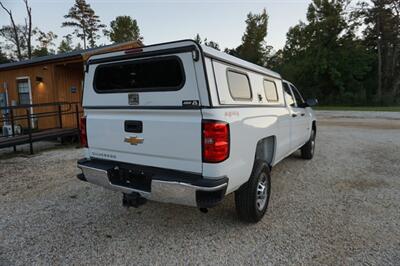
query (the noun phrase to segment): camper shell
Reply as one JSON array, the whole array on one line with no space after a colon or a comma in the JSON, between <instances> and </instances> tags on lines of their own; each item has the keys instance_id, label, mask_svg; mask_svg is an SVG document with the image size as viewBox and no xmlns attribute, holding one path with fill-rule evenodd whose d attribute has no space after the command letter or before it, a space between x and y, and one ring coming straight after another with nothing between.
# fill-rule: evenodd
<instances>
[{"instance_id":1,"label":"camper shell","mask_svg":"<svg viewBox=\"0 0 400 266\"><path fill-rule=\"evenodd\" d=\"M85 158L79 160L78 166L82 171L78 178L123 193L125 202L130 199L129 195L152 200L206 208L214 206L222 200L226 194L242 189L252 178L260 163L269 169L281 160L310 141L311 133L316 126L314 114L306 102L297 102L290 88L288 92L283 88L281 76L277 73L206 46L202 46L191 40L184 40L92 56L86 63L83 103L85 115L81 122L81 138L86 148ZM264 203L261 207L261 197L255 204L265 211L269 196L269 186L264 179L259 189ZM294 105L287 105L288 96L293 99Z\"/></svg>"}]
</instances>

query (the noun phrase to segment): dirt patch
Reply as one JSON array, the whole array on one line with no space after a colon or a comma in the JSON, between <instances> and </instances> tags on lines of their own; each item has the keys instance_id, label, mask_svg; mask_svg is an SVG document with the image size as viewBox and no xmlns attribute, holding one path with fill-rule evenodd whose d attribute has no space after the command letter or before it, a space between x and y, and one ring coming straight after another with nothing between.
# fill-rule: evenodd
<instances>
[{"instance_id":1,"label":"dirt patch","mask_svg":"<svg viewBox=\"0 0 400 266\"><path fill-rule=\"evenodd\" d=\"M376 189L388 186L388 185L389 184L382 180L378 180L360 179L353 179L349 180L341 180L335 183L335 187L340 190L353 190L353 189L361 191L365 191L371 189Z\"/></svg>"}]
</instances>

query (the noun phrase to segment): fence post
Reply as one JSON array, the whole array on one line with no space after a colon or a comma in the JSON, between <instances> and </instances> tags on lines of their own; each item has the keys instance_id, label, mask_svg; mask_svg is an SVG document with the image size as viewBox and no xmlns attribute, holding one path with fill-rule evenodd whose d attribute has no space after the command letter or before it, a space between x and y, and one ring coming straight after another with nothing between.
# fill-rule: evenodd
<instances>
[{"instance_id":1,"label":"fence post","mask_svg":"<svg viewBox=\"0 0 400 266\"><path fill-rule=\"evenodd\" d=\"M33 154L33 150L32 135L32 126L30 122L30 115L31 117L30 110L28 109L26 109L27 120L28 128L28 132L30 148L30 154Z\"/></svg>"},{"instance_id":2,"label":"fence post","mask_svg":"<svg viewBox=\"0 0 400 266\"><path fill-rule=\"evenodd\" d=\"M62 122L62 112L61 114L62 110L61 105L60 103L58 106L58 112L59 124L59 128L62 128L63 127Z\"/></svg>"},{"instance_id":3,"label":"fence post","mask_svg":"<svg viewBox=\"0 0 400 266\"><path fill-rule=\"evenodd\" d=\"M11 124L12 130L12 136L15 137L15 130L14 126L15 126L14 122L14 118L13 109L11 108L9 109L10 111ZM16 147L14 144L13 149L13 151L16 152Z\"/></svg>"}]
</instances>

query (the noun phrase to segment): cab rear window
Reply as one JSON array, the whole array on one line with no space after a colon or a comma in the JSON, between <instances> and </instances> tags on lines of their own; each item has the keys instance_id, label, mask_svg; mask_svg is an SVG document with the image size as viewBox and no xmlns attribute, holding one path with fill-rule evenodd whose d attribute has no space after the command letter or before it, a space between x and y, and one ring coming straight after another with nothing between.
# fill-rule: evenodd
<instances>
[{"instance_id":1,"label":"cab rear window","mask_svg":"<svg viewBox=\"0 0 400 266\"><path fill-rule=\"evenodd\" d=\"M128 92L164 91L173 91L181 89L184 85L185 79L183 67L181 60L177 57L167 57L147 59L143 59L100 65L96 68L95 72L93 85L95 90L99 93Z\"/></svg>"}]
</instances>

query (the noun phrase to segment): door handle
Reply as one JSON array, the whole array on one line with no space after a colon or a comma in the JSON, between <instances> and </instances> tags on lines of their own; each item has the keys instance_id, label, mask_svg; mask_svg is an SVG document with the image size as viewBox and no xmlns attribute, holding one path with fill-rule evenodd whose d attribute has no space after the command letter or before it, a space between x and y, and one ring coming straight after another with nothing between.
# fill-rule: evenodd
<instances>
[{"instance_id":1,"label":"door handle","mask_svg":"<svg viewBox=\"0 0 400 266\"><path fill-rule=\"evenodd\" d=\"M143 131L143 125L142 121L125 121L124 125L125 129L125 132L136 133L142 133Z\"/></svg>"},{"instance_id":2,"label":"door handle","mask_svg":"<svg viewBox=\"0 0 400 266\"><path fill-rule=\"evenodd\" d=\"M292 117L297 117L297 114L292 114Z\"/></svg>"},{"instance_id":3,"label":"door handle","mask_svg":"<svg viewBox=\"0 0 400 266\"><path fill-rule=\"evenodd\" d=\"M301 116L305 116L305 113L301 113Z\"/></svg>"}]
</instances>

